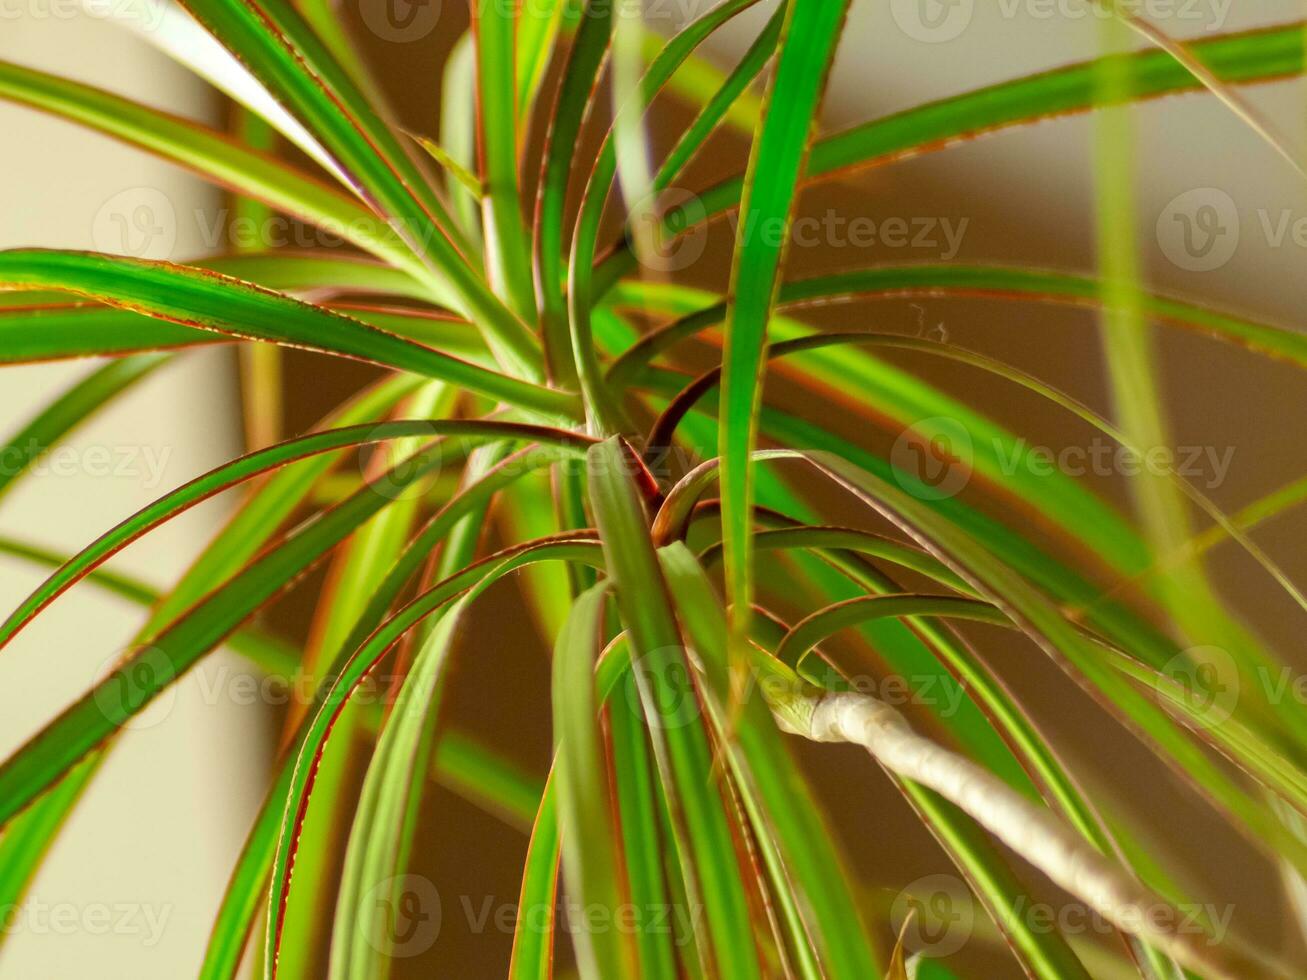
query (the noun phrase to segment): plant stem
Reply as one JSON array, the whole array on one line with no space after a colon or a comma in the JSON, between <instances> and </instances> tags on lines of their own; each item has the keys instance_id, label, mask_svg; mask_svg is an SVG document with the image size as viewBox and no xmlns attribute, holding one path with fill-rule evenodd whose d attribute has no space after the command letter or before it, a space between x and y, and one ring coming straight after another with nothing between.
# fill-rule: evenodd
<instances>
[{"instance_id":1,"label":"plant stem","mask_svg":"<svg viewBox=\"0 0 1307 980\"><path fill-rule=\"evenodd\" d=\"M845 691L817 696L798 695L775 714L783 728L817 742L846 742L863 746L888 771L936 791L1048 876L1052 881L1124 931L1139 937L1204 976L1232 980L1242 977L1282 975L1262 963L1249 963L1244 957L1217 945L1214 938L1187 927L1184 916L1161 897L1103 856L1049 812L1019 794L983 768L915 733L897 710L870 696Z\"/></svg>"}]
</instances>

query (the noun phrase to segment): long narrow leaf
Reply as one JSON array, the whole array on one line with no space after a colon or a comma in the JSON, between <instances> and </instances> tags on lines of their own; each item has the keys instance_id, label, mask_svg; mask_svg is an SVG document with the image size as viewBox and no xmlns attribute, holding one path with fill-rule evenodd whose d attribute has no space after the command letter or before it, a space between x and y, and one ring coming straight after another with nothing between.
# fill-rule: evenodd
<instances>
[{"instance_id":1,"label":"long narrow leaf","mask_svg":"<svg viewBox=\"0 0 1307 980\"><path fill-rule=\"evenodd\" d=\"M568 395L512 378L385 333L343 315L221 275L187 267L117 258L97 254L38 250L19 250L0 253L0 287L53 288L70 291L186 326L222 332L232 336L290 344L383 364L448 381L549 414L574 415Z\"/></svg>"},{"instance_id":2,"label":"long narrow leaf","mask_svg":"<svg viewBox=\"0 0 1307 980\"><path fill-rule=\"evenodd\" d=\"M820 103L848 5L844 0L791 0L782 32L781 49L767 106L755 137L741 203L742 217L732 264L730 301L723 358L721 434L725 562L734 628L741 636L746 629L752 594L752 564L750 556L751 513L754 493L750 469L767 342L766 331L779 287L794 205ZM757 233L779 224L780 235Z\"/></svg>"}]
</instances>

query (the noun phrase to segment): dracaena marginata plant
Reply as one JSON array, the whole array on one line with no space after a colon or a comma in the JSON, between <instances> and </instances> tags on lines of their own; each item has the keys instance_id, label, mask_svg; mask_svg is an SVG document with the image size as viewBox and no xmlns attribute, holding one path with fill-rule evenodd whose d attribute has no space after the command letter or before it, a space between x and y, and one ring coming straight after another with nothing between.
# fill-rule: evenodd
<instances>
[{"instance_id":1,"label":"dracaena marginata plant","mask_svg":"<svg viewBox=\"0 0 1307 980\"><path fill-rule=\"evenodd\" d=\"M1107 9L1104 56L825 133L818 120L849 0L790 0L776 5L738 63L718 69L698 49L756 0L721 0L664 36L621 0L476 0L445 68L439 133L397 128L355 43L326 0L185 0L142 35L233 97L238 124L230 135L71 80L0 62L0 95L156 154L234 192L245 215L280 215L339 234L344 247L295 252L250 244L191 266L59 249L0 252L0 359L6 364L98 356L104 364L33 415L5 448L1 495L41 452L188 347L233 343L241 359L249 453L166 494L71 557L5 538L9 557L49 566L49 578L0 624L2 647L72 586L104 588L144 609L137 640L111 671L0 765L0 908L17 903L125 724L221 644L272 674L313 679L287 719L283 750L198 962L205 980L234 977L246 962L266 977L382 978L411 950L394 917L425 897L408 876L424 793L436 780L529 833L509 971L512 978L965 976L967 959L938 937L965 914L969 940L1031 977L1253 978L1293 974L1283 957L1198 914L1171 854L1146 835L1129 800L1088 790L966 633L996 627L1027 657L1048 656L1184 783L1195 807L1210 808L1266 854L1288 901L1307 871L1307 715L1249 682L1233 702L1218 695L1281 661L1225 607L1203 572L1203 551L1219 543L1248 552L1272 586L1307 604L1247 532L1303 495L1295 486L1230 516L1174 471L1134 477L1134 519L1063 473L1002 465L1019 438L886 355L905 350L997 377L1135 452L1167 443L1148 339L1154 329L1187 329L1307 367L1307 345L1284 328L1142 288L1133 269L1129 103L1189 91L1222 101L1279 151L1285 149L1244 100L1242 86L1302 72L1303 24L1177 43L1123 10ZM787 276L785 244L805 186L1048 116L1094 112L1101 268L1090 274L1001 265L895 264ZM802 319L805 307L924 295L1094 307L1098 312L1114 408L1109 419L1016 367L922 335L822 331ZM441 696L467 610L519 569L524 599L552 651L553 767L528 774L441 721ZM873 780L876 761L955 865L961 892L902 893L892 907L856 872L795 756L801 741L856 743L844 780ZM204 499L243 487L243 503L185 574L161 594L104 567L115 552ZM388 372L302 436L278 434L280 346L365 361ZM260 611L322 562L332 570L303 649L251 623ZM730 273L712 293L679 274L699 225L735 214ZM947 693L902 711L867 693L832 639L860 637L863 673L903 675ZM1107 923L1098 935L1043 927L1022 912L1032 880ZM686 168L725 129L751 146L736 177L684 192ZM649 110L662 94L693 110L664 158L648 151ZM359 789L342 777L343 743L362 736L373 746ZM353 696L382 663L396 679L383 706ZM779 406L762 385L770 371L804 397ZM823 423L835 414L860 421L865 443ZM493 510L508 537L491 546L480 530ZM635 919L619 929L621 909L693 912ZM414 961L443 976L439 942Z\"/></svg>"}]
</instances>

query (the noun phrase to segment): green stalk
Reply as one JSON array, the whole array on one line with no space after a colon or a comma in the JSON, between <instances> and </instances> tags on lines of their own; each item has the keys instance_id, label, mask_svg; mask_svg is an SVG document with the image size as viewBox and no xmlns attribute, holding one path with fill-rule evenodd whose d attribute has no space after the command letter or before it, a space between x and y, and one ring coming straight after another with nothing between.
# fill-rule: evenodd
<instances>
[{"instance_id":1,"label":"green stalk","mask_svg":"<svg viewBox=\"0 0 1307 980\"><path fill-rule=\"evenodd\" d=\"M487 235L490 283L525 321L534 322L536 311L535 293L532 282L531 243L524 224L518 177L517 95L515 46L516 36L515 5L498 0L474 0L472 6L472 28L476 52L478 143Z\"/></svg>"}]
</instances>

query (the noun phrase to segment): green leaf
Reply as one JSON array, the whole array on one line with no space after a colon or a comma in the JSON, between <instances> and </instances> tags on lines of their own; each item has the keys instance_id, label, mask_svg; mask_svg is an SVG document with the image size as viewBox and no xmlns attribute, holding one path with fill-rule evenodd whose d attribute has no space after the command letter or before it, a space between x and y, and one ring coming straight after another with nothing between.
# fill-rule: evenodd
<instances>
[{"instance_id":1,"label":"green leaf","mask_svg":"<svg viewBox=\"0 0 1307 980\"><path fill-rule=\"evenodd\" d=\"M1307 852L1266 810L1262 802L1251 797L1209 761L1176 726L1170 716L1114 673L1096 645L1066 620L1060 609L1015 571L995 558L985 545L951 525L921 501L897 486L823 451L793 454L809 461L838 484L890 520L900 524L917 542L945 560L1007 614L1044 652L1076 678L1105 695L1102 703L1123 718L1173 767L1241 822L1251 839L1278 848L1299 867L1307 866Z\"/></svg>"},{"instance_id":2,"label":"green leaf","mask_svg":"<svg viewBox=\"0 0 1307 980\"><path fill-rule=\"evenodd\" d=\"M746 629L752 598L751 521L754 493L750 469L767 342L766 332L779 286L796 194L835 49L848 7L847 0L790 0L770 96L754 139L741 204L742 216L733 257L723 364L721 430L723 525L726 573L734 627L740 636ZM778 225L780 234L761 233Z\"/></svg>"},{"instance_id":3,"label":"green leaf","mask_svg":"<svg viewBox=\"0 0 1307 980\"><path fill-rule=\"evenodd\" d=\"M591 448L587 457L591 501L623 622L628 631L647 722L664 755L664 776L686 823L686 838L713 945L712 956L722 977L757 977L760 970L736 848L722 798L710 780L714 759L699 717L684 718L696 695L682 687L689 675L689 667L632 474L633 459L614 438Z\"/></svg>"},{"instance_id":4,"label":"green leaf","mask_svg":"<svg viewBox=\"0 0 1307 980\"><path fill-rule=\"evenodd\" d=\"M884 265L785 282L777 298L778 309L797 308L814 304L879 298L957 296L976 296L1098 308L1105 300L1105 286L1093 277L1026 267L931 264ZM1158 321L1264 353L1307 368L1307 340L1288 327L1255 320L1166 294L1148 294L1144 297L1145 311ZM712 302L711 295L679 288L675 295L694 306L692 312L649 334L622 354L609 371L610 384L625 384L637 378L642 366L682 341L724 323L726 305ZM777 340L787 340L814 329L790 320L774 317L771 326ZM643 291L638 295L647 300L656 298Z\"/></svg>"},{"instance_id":5,"label":"green leaf","mask_svg":"<svg viewBox=\"0 0 1307 980\"><path fill-rule=\"evenodd\" d=\"M414 420L351 426L309 435L250 454L209 472L147 506L87 547L53 575L0 625L0 647L9 642L31 619L59 595L120 549L183 511L227 488L296 460L331 451L394 438L452 436L471 438L537 439L565 446L587 445L587 440L559 430L490 421ZM372 496L386 502L385 494L366 485L350 499L365 500ZM439 465L438 450L428 450L436 454L431 466ZM415 479L405 472L403 486Z\"/></svg>"},{"instance_id":6,"label":"green leaf","mask_svg":"<svg viewBox=\"0 0 1307 980\"><path fill-rule=\"evenodd\" d=\"M217 273L186 267L86 253L37 250L0 251L0 287L61 289L175 323L249 339L265 340L327 352L406 370L457 384L550 415L576 416L571 396L512 378L377 330L349 317Z\"/></svg>"},{"instance_id":7,"label":"green leaf","mask_svg":"<svg viewBox=\"0 0 1307 980\"><path fill-rule=\"evenodd\" d=\"M283 105L302 120L355 182L356 190L390 220L394 230L435 273L446 278L475 322L486 332L487 340L510 369L533 379L539 377L537 348L530 331L496 298L478 271L471 265L447 212L394 134L287 0L246 3L233 0L187 0L186 8L253 71Z\"/></svg>"},{"instance_id":8,"label":"green leaf","mask_svg":"<svg viewBox=\"0 0 1307 980\"><path fill-rule=\"evenodd\" d=\"M805 183L824 180L918 154L949 148L969 138L1005 128L1095 108L1103 97L1095 81L1096 62L1089 61L1000 83L893 114L818 140L812 147ZM1303 22L1288 24L1188 42L1188 51L1223 82L1239 84L1274 81L1303 71ZM1132 59L1130 100L1138 100L1187 91L1206 91L1201 81L1164 50L1149 50L1115 57ZM698 195L693 215L703 221L731 209L741 200L742 178L724 180ZM635 266L630 251L618 251L605 262L610 267L597 276L602 281L614 281ZM683 220L686 213L671 215L669 225L684 233L693 222Z\"/></svg>"},{"instance_id":9,"label":"green leaf","mask_svg":"<svg viewBox=\"0 0 1307 980\"><path fill-rule=\"evenodd\" d=\"M341 504L299 528L281 544L224 585L146 646L133 651L115 670L0 765L0 788L4 789L0 823L13 816L61 774L120 727L217 644L241 622L368 518L385 506L391 499L369 484ZM439 450L430 450L396 481L411 482L440 463Z\"/></svg>"},{"instance_id":10,"label":"green leaf","mask_svg":"<svg viewBox=\"0 0 1307 980\"><path fill-rule=\"evenodd\" d=\"M17 813L80 758L113 733L249 616L367 520L393 501L395 494L441 464L441 450L438 444L382 477L383 482L367 484L340 504L297 528L278 545L215 591L183 617L135 651L95 687L33 737L0 767L0 824ZM427 422L427 432L466 434L483 438L509 435L487 427L490 422ZM23 611L40 607L42 598L51 594L51 584L74 576L65 565L65 575L53 577L0 630L5 641L33 614ZM144 533L156 505L125 524L119 534ZM93 548L77 559L83 575L94 564ZM421 434L422 430L411 424L402 435Z\"/></svg>"},{"instance_id":11,"label":"green leaf","mask_svg":"<svg viewBox=\"0 0 1307 980\"><path fill-rule=\"evenodd\" d=\"M880 617L947 617L1007 626L1008 619L1002 611L989 602L961 596L942 596L899 594L865 596L836 604L811 614L791 629L777 650L777 659L792 669L798 669L805 654L833 634L852 625L864 623Z\"/></svg>"},{"instance_id":12,"label":"green leaf","mask_svg":"<svg viewBox=\"0 0 1307 980\"><path fill-rule=\"evenodd\" d=\"M567 192L575 151L586 108L607 51L612 31L612 0L587 0L566 61L560 87L551 115L540 182L534 229L536 278L539 289L540 321L550 377L562 386L573 386L577 380L567 318L567 306L563 293L565 266L564 218Z\"/></svg>"},{"instance_id":13,"label":"green leaf","mask_svg":"<svg viewBox=\"0 0 1307 980\"><path fill-rule=\"evenodd\" d=\"M817 333L774 344L768 350L768 360L828 347L861 344L889 347L942 356L986 371L1035 393L1087 423L1142 460L1150 447L1167 444L1156 432L1149 442L1140 442L1133 439L1083 404L1020 370L992 358L939 342L893 334ZM1307 598L1271 558L1239 529L1207 495L1173 469L1168 468L1165 473L1149 474L1149 478L1164 481L1170 492L1187 497L1229 535L1302 608L1307 612ZM650 433L648 445L659 451L671 445L674 430L687 411L717 383L722 370L714 369L702 375L680 392L659 417ZM1201 580L1170 585L1168 593L1193 596L1200 593L1208 596L1211 604L1217 601L1209 586ZM1177 539L1154 560L1161 566L1161 555L1184 554L1184 544L1192 535L1186 533ZM1220 622L1212 622L1206 635L1219 634Z\"/></svg>"},{"instance_id":14,"label":"green leaf","mask_svg":"<svg viewBox=\"0 0 1307 980\"><path fill-rule=\"evenodd\" d=\"M296 253L278 250L272 253L229 256L196 262L198 266L282 292L325 291L329 293L362 293L422 301L431 299L427 291L406 272L368 257L344 253L332 254L320 250Z\"/></svg>"},{"instance_id":15,"label":"green leaf","mask_svg":"<svg viewBox=\"0 0 1307 980\"><path fill-rule=\"evenodd\" d=\"M832 844L832 835L803 777L780 739L765 700L747 694L741 702L733 689L726 617L704 572L684 545L674 544L660 550L660 559L679 612L708 675L710 690L720 716L738 708L728 747L741 772L745 791L757 794L764 813L762 825L755 828L757 834L775 836L785 869L798 893L794 901L813 941L824 976L857 979L876 974L874 956L861 924L853 884L848 878L844 864ZM756 677L754 682L770 683L772 678Z\"/></svg>"},{"instance_id":16,"label":"green leaf","mask_svg":"<svg viewBox=\"0 0 1307 980\"><path fill-rule=\"evenodd\" d=\"M96 356L121 356L143 351L165 351L232 341L229 337L156 319L126 310L63 303L59 305L9 308L0 311L0 366Z\"/></svg>"},{"instance_id":17,"label":"green leaf","mask_svg":"<svg viewBox=\"0 0 1307 980\"><path fill-rule=\"evenodd\" d=\"M277 469L254 491L236 514L195 560L155 610L145 632L152 633L166 625L205 596L214 581L222 581L234 575L261 550L276 532L306 499L313 488L340 460L342 452L328 452L311 456ZM318 425L317 430L323 431L376 422L422 382L406 375L384 380L343 403Z\"/></svg>"},{"instance_id":18,"label":"green leaf","mask_svg":"<svg viewBox=\"0 0 1307 980\"><path fill-rule=\"evenodd\" d=\"M285 977L310 976L322 973L316 959L327 918L328 897L338 868L336 857L342 848L343 824L341 813L348 798L351 749L364 722L361 707L353 704L337 722L337 737L320 763L315 778L315 806L307 812L301 834L304 849L298 867L302 888L287 908L285 931L290 938L289 953L278 966ZM394 503L363 525L338 552L330 569L303 659L306 673L314 685L323 682L323 673L347 651L343 646L367 605L376 580L382 576L403 549L418 513L421 495L411 491L399 495ZM417 417L439 418L452 408L456 393L440 382L429 382L407 399L396 412ZM387 444L385 453L370 464L372 469L399 466L422 448L422 439L405 439ZM286 724L292 729L299 716L297 704ZM353 938L353 928L340 931Z\"/></svg>"},{"instance_id":19,"label":"green leaf","mask_svg":"<svg viewBox=\"0 0 1307 980\"><path fill-rule=\"evenodd\" d=\"M376 949L377 938L394 934L387 916L400 898L416 818L435 741L435 730L451 647L464 610L481 592L473 588L442 618L423 644L397 694L371 760L349 830L349 838L331 938L330 977L345 980L381 980L389 975L392 957L389 949ZM305 847L320 846L324 841L303 841Z\"/></svg>"},{"instance_id":20,"label":"green leaf","mask_svg":"<svg viewBox=\"0 0 1307 980\"><path fill-rule=\"evenodd\" d=\"M472 30L477 52L477 112L481 175L486 194L487 225L491 230L486 239L492 246L487 257L491 283L529 323L536 315L535 289L532 282L531 243L524 223L518 175L518 150L516 64L516 5L496 0L472 0Z\"/></svg>"},{"instance_id":21,"label":"green leaf","mask_svg":"<svg viewBox=\"0 0 1307 980\"><path fill-rule=\"evenodd\" d=\"M485 194L485 188L481 180L464 166L456 157L433 140L419 134L410 134L422 149L438 164L469 194L479 200Z\"/></svg>"},{"instance_id":22,"label":"green leaf","mask_svg":"<svg viewBox=\"0 0 1307 980\"><path fill-rule=\"evenodd\" d=\"M562 837L563 871L569 894L587 908L595 908L610 917L617 915L622 866L614 831L618 819L612 810L594 676L601 641L602 617L609 587L605 581L579 595L555 646L552 690L559 820ZM581 976L590 979L635 975L635 954L621 929L588 930L583 928L573 935Z\"/></svg>"},{"instance_id":23,"label":"green leaf","mask_svg":"<svg viewBox=\"0 0 1307 980\"><path fill-rule=\"evenodd\" d=\"M1134 101L1177 92L1204 91L1203 83L1165 51L1151 49L1079 63L1000 83L896 113L823 139L813 148L810 177L821 177L897 158L912 152L938 149L958 138L1123 101ZM1297 22L1187 42L1189 52L1224 82L1243 84L1268 81L1299 73L1303 68L1302 22ZM1102 92L1096 76L1103 60L1128 63L1130 82L1117 93Z\"/></svg>"},{"instance_id":24,"label":"green leaf","mask_svg":"<svg viewBox=\"0 0 1307 980\"><path fill-rule=\"evenodd\" d=\"M0 98L45 111L129 143L202 175L207 179L337 235L413 274L424 276L424 268L384 221L352 198L268 154L247 147L219 132L99 89L23 66L0 61ZM436 297L450 297L448 288L436 288Z\"/></svg>"},{"instance_id":25,"label":"green leaf","mask_svg":"<svg viewBox=\"0 0 1307 980\"><path fill-rule=\"evenodd\" d=\"M561 847L558 807L557 759L555 760L540 801L526 858L518 908L522 914L517 917L509 974L510 980L551 980L554 974L555 911L557 907L558 881ZM610 644L600 659L594 682L600 703L606 703L621 680L629 675L630 659L624 644Z\"/></svg>"},{"instance_id":26,"label":"green leaf","mask_svg":"<svg viewBox=\"0 0 1307 980\"><path fill-rule=\"evenodd\" d=\"M531 828L542 793L541 782L480 744L476 739L455 730L443 733L436 749L432 768L433 778L485 811L501 817L508 824L526 830ZM272 677L291 677L300 665L300 651L282 638L256 629L241 629L231 635L225 645ZM128 602L147 609L156 606L163 597L154 586L127 575L101 568L87 575L86 582ZM26 542L0 537L0 554L54 569L68 562L67 556ZM380 727L380 710L369 711L364 717L373 729Z\"/></svg>"},{"instance_id":27,"label":"green leaf","mask_svg":"<svg viewBox=\"0 0 1307 980\"><path fill-rule=\"evenodd\" d=\"M539 2L521 5L516 24L516 113L520 126L525 127L544 79L551 55L555 52L560 29L569 3L565 0L539 0Z\"/></svg>"},{"instance_id":28,"label":"green leaf","mask_svg":"<svg viewBox=\"0 0 1307 980\"><path fill-rule=\"evenodd\" d=\"M407 584L446 537L458 530L460 510L447 505L435 514L410 541L379 582L374 583L367 603L342 645L345 650L353 649L364 642L370 633L378 627ZM462 494L475 490L485 499L497 491L510 487L521 477L555 461L557 455L542 451L543 446L520 452L496 462L465 487ZM469 560L472 555L463 549L452 549L446 545L442 552L442 570L450 574L457 570L459 562L451 562L452 568L444 568L444 556L454 551ZM473 521L470 530L470 543L474 546L480 527L480 521ZM573 446L588 443L581 437L576 437Z\"/></svg>"},{"instance_id":29,"label":"green leaf","mask_svg":"<svg viewBox=\"0 0 1307 980\"><path fill-rule=\"evenodd\" d=\"M1031 930L1031 923L1014 911L1029 903L1029 898L1007 865L1004 857L966 815L931 792L911 783L899 782L901 789L939 838L942 844L984 900L987 909L1003 929L1030 972L1037 976L1058 980L1067 977L1083 977L1084 973L1078 961L1058 935L1045 935L1043 930ZM766 691L784 691L794 681L768 660L755 661L762 673L755 685L771 682ZM949 724L958 724L966 719L965 712L945 720ZM896 645L882 642L877 645L889 652ZM671 546L662 553L666 556L675 546Z\"/></svg>"},{"instance_id":30,"label":"green leaf","mask_svg":"<svg viewBox=\"0 0 1307 980\"><path fill-rule=\"evenodd\" d=\"M213 582L225 580L241 569L261 548L339 454L338 450L288 464L265 482L165 597L147 603L154 608L137 639L149 639L210 592ZM38 861L106 756L104 751L92 755L62 779L58 787L17 818L0 843L0 897L15 903L26 887ZM341 406L324 424L325 428L361 423L384 412L402 392L417 382L401 376L379 385ZM257 662L276 676L294 677L299 665L298 652L288 656L272 644L251 645L239 631L227 643L243 655L261 657ZM56 570L76 560L62 558L51 563ZM89 580L108 573L91 570Z\"/></svg>"},{"instance_id":31,"label":"green leaf","mask_svg":"<svg viewBox=\"0 0 1307 980\"><path fill-rule=\"evenodd\" d=\"M882 535L857 529L828 526L790 526L754 532L755 553L796 548L811 548L832 551L831 559L845 568L857 567L840 559L841 553L858 553L880 558L922 574L949 588L969 593L971 587L946 566L921 549L901 543ZM708 569L721 558L722 549L719 542L705 550L700 559ZM767 522L767 517L760 513L759 522Z\"/></svg>"},{"instance_id":32,"label":"green leaf","mask_svg":"<svg viewBox=\"0 0 1307 980\"><path fill-rule=\"evenodd\" d=\"M385 106L384 94L368 65L356 38L352 36L349 25L339 15L338 9L328 0L303 0L297 6L304 19L351 80L375 107Z\"/></svg>"},{"instance_id":33,"label":"green leaf","mask_svg":"<svg viewBox=\"0 0 1307 980\"><path fill-rule=\"evenodd\" d=\"M591 279L600 226L618 165L618 137L622 128L640 117L677 70L702 42L733 17L752 6L758 0L726 0L694 20L663 47L644 75L633 98L622 106L606 136L587 183L572 242L568 271L570 343L592 427L599 434L610 434L628 429L620 405L606 387L591 332L590 318L593 301Z\"/></svg>"},{"instance_id":34,"label":"green leaf","mask_svg":"<svg viewBox=\"0 0 1307 980\"><path fill-rule=\"evenodd\" d=\"M312 787L312 774L334 724L351 693L398 639L428 616L440 611L466 590L484 582L494 581L519 567L541 560L601 561L594 539L583 534L523 544L506 550L470 566L426 591L384 624L364 644L345 659L330 686L320 690L288 765L292 767L290 784L284 798L272 869L267 935L265 939L265 975L271 977L276 968L286 904L300 827Z\"/></svg>"},{"instance_id":35,"label":"green leaf","mask_svg":"<svg viewBox=\"0 0 1307 980\"><path fill-rule=\"evenodd\" d=\"M618 686L627 697L609 701L607 714L613 788L616 799L616 815L621 831L621 848L630 903L637 909L648 910L675 908L671 903L664 874L664 860L668 842L660 827L659 808L665 804L660 796L650 742L646 730L635 676L628 669ZM657 927L651 919L642 918L637 924L635 935L641 977L647 980L678 980L678 971L670 930ZM613 645L625 645L625 636L618 636Z\"/></svg>"},{"instance_id":36,"label":"green leaf","mask_svg":"<svg viewBox=\"0 0 1307 980\"><path fill-rule=\"evenodd\" d=\"M708 140L773 56L785 21L787 4L781 4L737 65L718 85L710 89L713 93L674 147L663 159L655 179L655 186L660 189L672 186ZM753 125L751 121L747 131L752 134ZM760 105L754 112L761 112Z\"/></svg>"},{"instance_id":37,"label":"green leaf","mask_svg":"<svg viewBox=\"0 0 1307 980\"><path fill-rule=\"evenodd\" d=\"M696 55L690 57L678 70L669 83L668 91L680 101L689 105L708 107L711 99L705 100L705 94L719 92L732 84L728 73L718 67L714 58ZM752 135L763 109L763 99L758 93L743 91L726 106L721 122L738 136L748 137ZM644 47L645 60L652 60L666 43L657 28L647 26Z\"/></svg>"},{"instance_id":38,"label":"green leaf","mask_svg":"<svg viewBox=\"0 0 1307 980\"><path fill-rule=\"evenodd\" d=\"M276 802L283 798L289 786L291 771L289 766L282 764L243 847L229 880L211 932L199 973L199 980L236 980L254 923L265 898L280 815Z\"/></svg>"},{"instance_id":39,"label":"green leaf","mask_svg":"<svg viewBox=\"0 0 1307 980\"><path fill-rule=\"evenodd\" d=\"M477 119L475 105L469 105L466 94L474 89L477 66L474 39L470 30L462 34L452 48L445 65L441 84L440 141L451 161L471 176L476 169ZM481 243L481 187L478 179L476 194L457 183L446 187L451 201L451 210L467 238L474 243Z\"/></svg>"},{"instance_id":40,"label":"green leaf","mask_svg":"<svg viewBox=\"0 0 1307 980\"><path fill-rule=\"evenodd\" d=\"M1013 436L965 404L939 392L920 379L878 359L850 352L839 355L814 351L799 357L811 379L800 379L819 392L826 390L817 380L839 391L855 390L858 408L892 419L896 429L914 427L933 433L931 420L952 419L967 432L971 442L970 468L1023 509L1040 514L1125 581L1151 571L1148 550L1121 516L1082 485L1060 471L1036 473L1032 467L1004 465L1003 460L1020 459L1024 450ZM1009 564L1054 589L1112 635L1113 641L1160 667L1180 653L1176 645L1117 603L1105 601L1102 593L1043 556L1027 541L984 520L987 543ZM786 445L836 447L842 456L891 477L897 484L928 493L917 478L819 427L763 407L764 428ZM1230 654L1247 670L1276 670L1276 660L1239 623L1219 608L1182 609L1173 613L1209 625L1216 616ZM1298 745L1277 739L1286 749L1297 752L1305 737L1303 715L1264 698L1260 684L1246 687L1245 705L1263 716L1262 727L1284 728ZM935 508L974 526L979 516L952 498L934 501ZM804 334L810 329L781 319L772 323L779 338ZM691 314L715 323L721 312Z\"/></svg>"},{"instance_id":41,"label":"green leaf","mask_svg":"<svg viewBox=\"0 0 1307 980\"><path fill-rule=\"evenodd\" d=\"M508 974L509 980L552 980L555 927L553 911L557 903L557 888L561 845L553 768L540 802L527 851L518 908L524 913L518 916L514 933L511 959Z\"/></svg>"}]
</instances>

